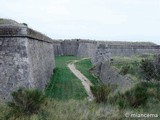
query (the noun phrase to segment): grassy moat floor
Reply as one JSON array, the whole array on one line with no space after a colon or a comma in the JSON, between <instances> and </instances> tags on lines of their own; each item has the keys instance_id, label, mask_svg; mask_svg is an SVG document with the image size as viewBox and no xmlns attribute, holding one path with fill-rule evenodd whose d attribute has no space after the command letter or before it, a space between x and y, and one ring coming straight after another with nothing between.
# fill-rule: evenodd
<instances>
[{"instance_id":1,"label":"grassy moat floor","mask_svg":"<svg viewBox=\"0 0 160 120\"><path fill-rule=\"evenodd\" d=\"M46 89L46 95L55 99L61 100L76 99L83 99L87 97L87 95L82 85L80 80L71 72L67 66L67 64L73 60L79 59L78 58L71 56L62 56L60 57L56 57L55 62L56 60L56 68L52 77L51 76L51 81L47 88Z\"/></svg>"},{"instance_id":2,"label":"grassy moat floor","mask_svg":"<svg viewBox=\"0 0 160 120\"><path fill-rule=\"evenodd\" d=\"M151 96L147 99L146 104L135 108L130 106L124 107L120 100L116 103L115 102L116 97L108 99L107 103L97 103L94 101L88 101L86 92L80 80L74 76L74 74L68 69L67 64L74 60L79 60L80 58L72 56L60 56L56 58L56 68L49 84L45 90L45 95L47 96L46 103L42 106L40 111L38 113L28 116L21 114L19 117L15 118L12 116L9 118L5 117L9 115L10 108L6 104L2 102L0 104L0 120L131 120L129 119L137 120L139 119L144 120L148 119L159 120L160 118L160 90L156 87L151 82L146 90L149 94L147 95ZM130 68L125 75L135 80L139 81L140 77L139 76L138 66L143 57L139 56L130 58L126 57L117 57L113 58L112 66L116 68L120 72L126 64L130 66ZM89 79L95 86L99 84L99 79L93 76L89 71L92 66L90 59L85 59L76 63L75 64L77 69ZM143 117L139 118L137 114L158 114L158 117L152 115L151 117ZM137 116L131 117L131 114L136 114ZM121 97L126 97L122 95ZM148 57L152 58L151 56Z\"/></svg>"}]
</instances>

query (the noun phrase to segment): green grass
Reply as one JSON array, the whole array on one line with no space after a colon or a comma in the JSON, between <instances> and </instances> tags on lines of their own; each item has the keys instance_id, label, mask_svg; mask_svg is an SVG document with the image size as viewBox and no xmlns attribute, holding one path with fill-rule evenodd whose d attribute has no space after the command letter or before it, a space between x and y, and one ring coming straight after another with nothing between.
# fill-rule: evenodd
<instances>
[{"instance_id":1,"label":"green grass","mask_svg":"<svg viewBox=\"0 0 160 120\"><path fill-rule=\"evenodd\" d=\"M42 106L42 110L37 113L39 114L35 114L31 116L30 115L30 120L85 120L119 120L132 119L130 118L125 118L125 113L142 114L159 114L160 112L160 98L159 87L155 87L155 85L149 84L147 90L147 91L150 95L148 96L150 96L145 106L141 106L137 108L132 108L130 107L119 109L117 104L108 103L102 104L103 103L98 104L94 102L95 101L89 102L86 98L87 96L83 87L80 80L77 79L70 71L66 66L71 60L80 59L72 56L64 56L62 57L56 57L56 61L57 69L55 70L51 80L50 83L46 89L46 95L50 98L47 98L47 103ZM92 84L96 84L92 78L92 74L90 74L89 70L92 66L90 60L82 60L76 64L77 68L87 77L92 80ZM0 101L0 120L3 120L4 118L8 113L10 109L10 108L6 106L7 105ZM129 58L122 59L124 58L116 59L118 62L118 60L124 63L122 65L126 64L126 60L129 64L134 62L134 60ZM29 120L28 116L19 116L21 117L15 120ZM147 118L134 118L136 119L140 119L144 120ZM159 120L159 118L155 118L155 120ZM13 118L9 119L13 120ZM112 102L114 102L113 99Z\"/></svg>"},{"instance_id":2,"label":"green grass","mask_svg":"<svg viewBox=\"0 0 160 120\"><path fill-rule=\"evenodd\" d=\"M115 119L119 118L119 111L117 107L115 106L101 104L97 104L94 102L89 102L87 99L83 100L75 100L61 101L50 99L48 99L46 105L42 106L42 110L37 114L31 115L29 119L29 117L23 115L16 119L12 119L14 118L12 116L9 120L108 120L106 119L112 120L117 120ZM9 110L9 108L7 107L5 108L3 104L2 107L0 115L0 120L4 120L4 118L7 114ZM1 105L0 107L1 109Z\"/></svg>"},{"instance_id":3,"label":"green grass","mask_svg":"<svg viewBox=\"0 0 160 120\"><path fill-rule=\"evenodd\" d=\"M71 72L67 66L67 63L71 62L71 60L75 60L79 58L77 58L72 56L59 56L61 57L56 57L55 59L57 67L55 70L53 76L52 74L51 80L47 88L46 89L46 95L55 99L63 100L74 99L83 99L88 96L87 95L85 90L80 80Z\"/></svg>"},{"instance_id":4,"label":"green grass","mask_svg":"<svg viewBox=\"0 0 160 120\"><path fill-rule=\"evenodd\" d=\"M141 56L125 57L114 57L113 60L112 66L118 70L119 71L121 71L121 68L124 66L128 65L131 67L126 75L128 77L129 77L134 80L138 80L136 81L139 82L144 79L140 75L141 73L139 68L141 60L144 59L153 59L154 57L154 55L139 55ZM159 87L154 86L152 82L149 82L149 85L151 86L146 86L147 90L148 97L147 102L145 106L141 106L137 108L133 109L134 108L127 108L123 109L123 113L121 114L128 113L134 113L132 114L141 113L148 113L159 114L160 112L160 108L159 110L160 104L160 91ZM145 118L142 118L142 120L145 120ZM158 117L157 120L159 119ZM140 90L139 92L141 92ZM130 96L132 96L131 94ZM114 102L113 100L112 102Z\"/></svg>"},{"instance_id":5,"label":"green grass","mask_svg":"<svg viewBox=\"0 0 160 120\"><path fill-rule=\"evenodd\" d=\"M132 118L125 118L125 113L140 114L159 114L160 112L160 108L159 110L160 104L160 102L155 99L150 99L145 107L141 107L134 109L129 108L125 109L119 109L118 106L114 106L110 104L97 104L94 102L89 102L85 99L86 100L76 100L60 101L51 99L48 99L46 105L44 105L42 111L38 111L40 112L31 116L30 115L30 119L26 116L20 116L20 118L16 119L8 119L10 120L127 120ZM0 120L4 120L4 116L6 116L9 110L9 108L5 106L5 105L1 103L0 106ZM139 119L146 120L146 118L133 118L133 120L137 120ZM159 120L159 116L158 118L152 119L155 120Z\"/></svg>"},{"instance_id":6,"label":"green grass","mask_svg":"<svg viewBox=\"0 0 160 120\"><path fill-rule=\"evenodd\" d=\"M2 118L7 114L9 110L6 104L2 101L0 101L0 120L4 120Z\"/></svg>"},{"instance_id":7,"label":"green grass","mask_svg":"<svg viewBox=\"0 0 160 120\"><path fill-rule=\"evenodd\" d=\"M48 114L47 118L51 118L48 120L52 120L54 117L54 120L106 120L106 119L114 116L114 114L118 112L118 109L115 107L109 106L111 105L105 105L104 107L104 104L97 104L93 102L89 102L88 100L78 100L80 101L75 100L71 100L64 102L52 100L48 104L44 109L46 109L49 114ZM109 110L112 108L112 111Z\"/></svg>"},{"instance_id":8,"label":"green grass","mask_svg":"<svg viewBox=\"0 0 160 120\"><path fill-rule=\"evenodd\" d=\"M95 85L99 84L99 82L98 78L97 78L91 74L89 70L93 67L93 66L90 59L85 59L83 60L82 60L78 62L75 64L77 69L91 81L93 85Z\"/></svg>"},{"instance_id":9,"label":"green grass","mask_svg":"<svg viewBox=\"0 0 160 120\"><path fill-rule=\"evenodd\" d=\"M128 57L114 57L112 58L113 60L112 66L118 70L120 73L121 71L121 70L127 66L129 66L129 70L127 72L127 76L131 77L133 80L142 79L140 74L141 72L139 68L140 64L141 61L143 61L141 60L146 58L151 59L153 59L153 55L151 54L145 54L147 55L143 55Z\"/></svg>"},{"instance_id":10,"label":"green grass","mask_svg":"<svg viewBox=\"0 0 160 120\"><path fill-rule=\"evenodd\" d=\"M55 63L57 68L62 68L66 67L68 63L69 63L73 60L77 60L81 58L73 56L58 56L56 57L55 58Z\"/></svg>"}]
</instances>

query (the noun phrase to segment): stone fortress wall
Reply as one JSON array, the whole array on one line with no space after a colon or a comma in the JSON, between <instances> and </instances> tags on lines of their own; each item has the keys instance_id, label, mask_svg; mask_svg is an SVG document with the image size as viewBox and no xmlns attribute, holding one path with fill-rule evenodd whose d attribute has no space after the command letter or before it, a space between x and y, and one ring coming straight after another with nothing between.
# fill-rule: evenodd
<instances>
[{"instance_id":1,"label":"stone fortress wall","mask_svg":"<svg viewBox=\"0 0 160 120\"><path fill-rule=\"evenodd\" d=\"M59 41L55 40L53 42L54 51L54 55L57 56L62 56L63 54L63 52L61 43L60 39Z\"/></svg>"},{"instance_id":2,"label":"stone fortress wall","mask_svg":"<svg viewBox=\"0 0 160 120\"><path fill-rule=\"evenodd\" d=\"M54 59L54 55L53 40L48 37L38 32L31 29L26 26L12 21L12 23L2 24L0 24L0 98L1 100L5 100L10 99L10 93L20 87L31 88L36 88L43 89L50 79L51 74L53 73L53 69L55 68Z\"/></svg>"},{"instance_id":3,"label":"stone fortress wall","mask_svg":"<svg viewBox=\"0 0 160 120\"><path fill-rule=\"evenodd\" d=\"M53 43L55 54L56 56L65 55L70 55L82 57L89 57L94 58L98 56L102 56L95 53L98 51L100 51L104 52L103 49L103 45L107 45L107 49L109 49L105 51L109 51L111 57L118 56L127 56L129 57L134 55L147 54L159 54L160 52L160 46L152 43L146 42L117 42L101 41L83 40L78 39L75 39L71 40L63 40L55 41L54 45ZM101 45L101 46L98 45L102 44Z\"/></svg>"},{"instance_id":4,"label":"stone fortress wall","mask_svg":"<svg viewBox=\"0 0 160 120\"><path fill-rule=\"evenodd\" d=\"M144 46L146 45L137 45L139 46L131 45L126 46L124 45L109 45L109 49L110 49L111 56L127 56L129 57L134 55L147 54L159 54L160 52L160 46L156 45Z\"/></svg>"},{"instance_id":5,"label":"stone fortress wall","mask_svg":"<svg viewBox=\"0 0 160 120\"><path fill-rule=\"evenodd\" d=\"M95 55L91 58L92 63L95 65L96 65L102 62L109 61L110 61L110 56L111 58L109 46L106 44L99 44L97 47Z\"/></svg>"},{"instance_id":6,"label":"stone fortress wall","mask_svg":"<svg viewBox=\"0 0 160 120\"><path fill-rule=\"evenodd\" d=\"M54 40L53 47L54 45L54 52L55 56L59 56L63 55L68 56L66 55L72 56L87 57L92 57L96 50L97 43L96 41L84 40L76 39L72 39L74 40Z\"/></svg>"},{"instance_id":7,"label":"stone fortress wall","mask_svg":"<svg viewBox=\"0 0 160 120\"><path fill-rule=\"evenodd\" d=\"M43 89L50 79L52 73L55 66L54 55L57 56L68 55L72 56L87 57L91 57L93 64L97 64L100 61L102 61L114 56L130 56L140 54L144 54L149 53L158 54L160 51L160 46L156 45L152 43L145 43L123 42L96 41L90 40L75 39L71 40L54 40L38 32L27 27L26 25L20 24L12 20L6 20L0 19L0 99L4 100L10 98L10 93L20 87L32 88L36 88ZM104 69L100 72L103 73ZM101 77L104 78L106 77Z\"/></svg>"},{"instance_id":8,"label":"stone fortress wall","mask_svg":"<svg viewBox=\"0 0 160 120\"><path fill-rule=\"evenodd\" d=\"M155 44L146 42L142 43L136 42L120 42L98 41L82 40L76 39L74 40L66 40L62 41L62 40L57 42L58 44L58 48L55 47L53 48L60 52L56 52L55 55L71 55L81 57L91 57L91 60L95 67L92 70L93 73L105 84L111 84L118 85L118 89L122 90L120 91L125 91L128 87L132 85L132 80L131 80L128 78L119 74L119 72L114 69L110 66L110 59L115 56L127 56L129 57L134 55L147 54L159 54L160 52L160 46L159 46ZM54 46L56 45L57 47L57 44L54 44Z\"/></svg>"},{"instance_id":9,"label":"stone fortress wall","mask_svg":"<svg viewBox=\"0 0 160 120\"><path fill-rule=\"evenodd\" d=\"M112 57L117 56L127 56L129 57L134 55L147 54L159 54L160 52L160 46L149 43L137 43L139 44L131 43L118 44L112 43L109 44L105 42L100 42L100 43L97 48L95 56L92 58L92 62L95 66L92 71L104 84L109 84L118 85L118 89L122 92L126 90L132 85L133 81L134 80L129 80L131 79L126 76L123 76L119 74L119 71L118 71L110 65L110 61Z\"/></svg>"},{"instance_id":10,"label":"stone fortress wall","mask_svg":"<svg viewBox=\"0 0 160 120\"><path fill-rule=\"evenodd\" d=\"M119 74L119 72L114 69L110 66L110 59L115 56L127 56L129 57L134 55L149 54L159 54L160 52L160 46L159 46L155 44L146 42L142 43L130 42L109 42L100 41L80 40L67 40L62 41L62 40L58 42L58 48L54 47L55 50L55 48L60 51L54 54L57 55L71 55L81 57L91 57L91 60L95 67L93 68L92 72L105 84L116 84L120 90L125 91L128 87L132 85L132 80L131 80L126 77ZM62 54L57 54L59 53L64 53Z\"/></svg>"}]
</instances>

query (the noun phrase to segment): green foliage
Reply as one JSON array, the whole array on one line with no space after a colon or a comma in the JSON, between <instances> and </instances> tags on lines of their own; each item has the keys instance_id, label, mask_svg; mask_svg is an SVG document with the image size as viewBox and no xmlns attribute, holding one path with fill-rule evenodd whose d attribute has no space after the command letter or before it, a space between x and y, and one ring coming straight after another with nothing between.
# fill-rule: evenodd
<instances>
[{"instance_id":1,"label":"green foliage","mask_svg":"<svg viewBox=\"0 0 160 120\"><path fill-rule=\"evenodd\" d=\"M143 78L147 80L152 80L152 79L160 81L160 55L155 56L153 59L147 59L149 58L143 59L142 60L140 64L140 67L142 75Z\"/></svg>"},{"instance_id":2,"label":"green foliage","mask_svg":"<svg viewBox=\"0 0 160 120\"><path fill-rule=\"evenodd\" d=\"M114 57L113 59L112 66L116 67L120 72L120 74L124 75L128 74L126 75L131 75L132 77L130 78L136 79L134 78L148 80L148 81L153 80L160 80L160 56L158 55L149 54L145 54L143 55L128 57Z\"/></svg>"},{"instance_id":3,"label":"green foliage","mask_svg":"<svg viewBox=\"0 0 160 120\"><path fill-rule=\"evenodd\" d=\"M111 65L116 68L119 72L119 73L123 75L128 75L126 74L133 76L137 77L135 78L140 78L141 75L140 74L139 65L142 58L136 57L115 57L114 56L113 61ZM133 78L134 80L134 77Z\"/></svg>"},{"instance_id":4,"label":"green foliage","mask_svg":"<svg viewBox=\"0 0 160 120\"><path fill-rule=\"evenodd\" d=\"M97 104L94 102L90 102L86 99L87 100L69 100L64 102L64 101L51 100L45 108L46 108L46 111L50 114L47 116L47 120L50 118L49 120L82 120L104 120L108 119L114 114L117 112L117 109L114 107L109 106L111 105ZM109 109L112 109L112 111L107 110Z\"/></svg>"},{"instance_id":5,"label":"green foliage","mask_svg":"<svg viewBox=\"0 0 160 120\"><path fill-rule=\"evenodd\" d=\"M124 65L126 66L122 66L120 72L120 74L125 75L129 72L130 68L130 65Z\"/></svg>"},{"instance_id":6,"label":"green foliage","mask_svg":"<svg viewBox=\"0 0 160 120\"><path fill-rule=\"evenodd\" d=\"M145 82L140 82L140 83L136 85L136 86L129 90L124 93L118 93L113 97L109 98L109 102L113 104L118 104L118 105L120 109L123 109L127 107L136 108L140 106L146 106L146 104L148 100L148 99L152 98L153 100L153 98L159 101L160 101L160 85L159 83Z\"/></svg>"},{"instance_id":7,"label":"green foliage","mask_svg":"<svg viewBox=\"0 0 160 120\"><path fill-rule=\"evenodd\" d=\"M46 104L42 106L43 110L43 111L38 112L38 114L34 114L28 117L29 116L22 115L18 117L20 118L11 117L5 120L106 120L108 120L106 119L112 120L111 117L114 120L119 118L118 110L117 107L112 106L104 104L97 104L94 102L89 102L87 99L83 100L72 100L62 101L50 99L46 99ZM0 115L0 120L4 120L1 116ZM3 116L4 116L4 113L0 113ZM8 109L10 109L9 107Z\"/></svg>"},{"instance_id":8,"label":"green foliage","mask_svg":"<svg viewBox=\"0 0 160 120\"><path fill-rule=\"evenodd\" d=\"M77 69L91 81L93 85L95 85L99 84L100 81L98 80L99 79L92 75L92 73L90 71L90 70L93 66L90 59L85 59L80 61L76 63L75 64Z\"/></svg>"},{"instance_id":9,"label":"green foliage","mask_svg":"<svg viewBox=\"0 0 160 120\"><path fill-rule=\"evenodd\" d=\"M111 92L111 89L109 85L103 85L105 84L102 85L92 86L91 89L92 92L95 97L95 101L98 103L102 103L103 101L103 103L107 102L109 93Z\"/></svg>"},{"instance_id":10,"label":"green foliage","mask_svg":"<svg viewBox=\"0 0 160 120\"><path fill-rule=\"evenodd\" d=\"M156 78L159 82L160 80L160 55L155 56L155 59L153 60L153 64L155 68L155 72Z\"/></svg>"},{"instance_id":11,"label":"green foliage","mask_svg":"<svg viewBox=\"0 0 160 120\"><path fill-rule=\"evenodd\" d=\"M9 110L8 109L7 105L2 101L0 101L0 120L5 120L5 116L6 116Z\"/></svg>"},{"instance_id":12,"label":"green foliage","mask_svg":"<svg viewBox=\"0 0 160 120\"><path fill-rule=\"evenodd\" d=\"M154 58L155 56L155 54L151 54L147 53L145 54L141 54L136 56L139 58L146 59L150 59L150 60Z\"/></svg>"},{"instance_id":13,"label":"green foliage","mask_svg":"<svg viewBox=\"0 0 160 120\"><path fill-rule=\"evenodd\" d=\"M140 64L140 70L141 68L143 78L147 80L150 80L156 77L155 74L154 66L151 60L147 59L142 59L141 63Z\"/></svg>"},{"instance_id":14,"label":"green foliage","mask_svg":"<svg viewBox=\"0 0 160 120\"><path fill-rule=\"evenodd\" d=\"M12 93L12 101L10 102L8 102L8 106L10 107L10 111L8 117L14 116L17 117L24 115L29 116L33 114L37 114L40 111L41 107L45 102L45 98L44 94L40 91L36 89L32 89L30 90L22 88L21 88L16 91Z\"/></svg>"},{"instance_id":15,"label":"green foliage","mask_svg":"<svg viewBox=\"0 0 160 120\"><path fill-rule=\"evenodd\" d=\"M143 84L143 83L140 84L135 87L135 88L130 91L127 91L125 94L125 96L128 101L130 106L135 107L137 107L141 105L145 105L148 97L147 89Z\"/></svg>"},{"instance_id":16,"label":"green foliage","mask_svg":"<svg viewBox=\"0 0 160 120\"><path fill-rule=\"evenodd\" d=\"M154 98L160 101L160 83L158 82L145 82L144 85L147 89L147 91L148 95L152 98Z\"/></svg>"},{"instance_id":17,"label":"green foliage","mask_svg":"<svg viewBox=\"0 0 160 120\"><path fill-rule=\"evenodd\" d=\"M120 109L128 107L131 107L136 108L142 105L145 105L147 101L148 97L147 87L146 87L145 83L142 82L142 83L137 84L135 87L129 90L124 93L117 93L117 95L116 95L112 98L110 98L110 102L115 104L116 103L117 103Z\"/></svg>"}]
</instances>

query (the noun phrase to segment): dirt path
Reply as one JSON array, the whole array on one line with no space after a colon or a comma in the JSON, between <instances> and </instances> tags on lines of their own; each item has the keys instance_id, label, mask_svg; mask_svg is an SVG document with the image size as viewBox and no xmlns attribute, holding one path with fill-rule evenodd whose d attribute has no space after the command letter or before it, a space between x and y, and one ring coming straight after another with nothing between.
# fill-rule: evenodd
<instances>
[{"instance_id":1,"label":"dirt path","mask_svg":"<svg viewBox=\"0 0 160 120\"><path fill-rule=\"evenodd\" d=\"M74 60L74 61L70 63L67 65L68 67L75 76L79 79L80 79L88 95L88 98L91 102L94 98L94 97L91 91L90 86L94 85L89 81L91 80L89 80L78 70L76 68L74 64L75 63L81 60Z\"/></svg>"}]
</instances>

